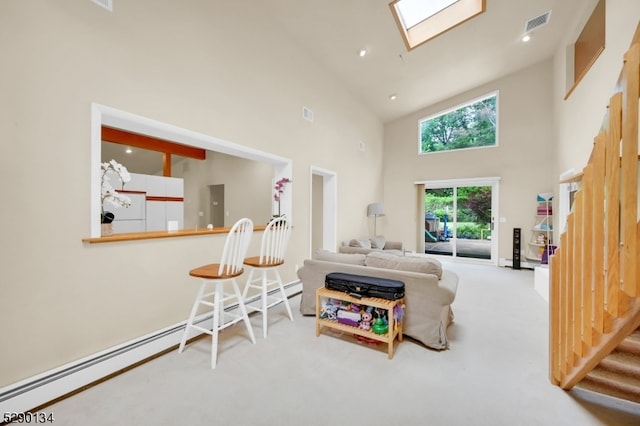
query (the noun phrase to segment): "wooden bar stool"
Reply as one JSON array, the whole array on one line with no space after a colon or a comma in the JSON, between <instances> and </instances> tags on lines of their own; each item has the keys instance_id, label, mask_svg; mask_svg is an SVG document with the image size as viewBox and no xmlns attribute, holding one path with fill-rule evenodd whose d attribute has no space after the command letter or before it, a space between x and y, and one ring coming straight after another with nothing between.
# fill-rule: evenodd
<instances>
[{"instance_id":1,"label":"wooden bar stool","mask_svg":"<svg viewBox=\"0 0 640 426\"><path fill-rule=\"evenodd\" d=\"M224 247L220 263L209 264L193 269L189 272L190 276L201 278L202 281L183 334L179 349L179 353L183 352L188 336L188 332L192 328L212 336L211 357L211 365L213 370L216 366L217 354L218 331L243 320L251 340L255 345L255 338L236 278L244 274L243 263L253 232L253 223L250 219L244 218L235 223L229 232ZM213 324L211 329L194 324L194 320L201 304L211 308ZM233 304L237 303L238 314L225 312L225 306ZM233 293L225 293L224 286L225 282L230 282L233 288ZM225 322L225 315L231 317L230 321ZM209 288L210 284L214 284L214 289Z\"/></svg>"},{"instance_id":2,"label":"wooden bar stool","mask_svg":"<svg viewBox=\"0 0 640 426\"><path fill-rule=\"evenodd\" d=\"M262 238L260 255L246 258L243 264L251 268L242 294L248 310L261 312L263 321L263 337L267 337L267 310L284 301L289 317L293 322L293 317L288 300L278 268L284 264L284 258L291 232L291 227L282 216L271 220L265 229ZM251 288L258 290L258 299L254 299L256 294L248 294ZM269 278L269 272L273 274Z\"/></svg>"}]
</instances>

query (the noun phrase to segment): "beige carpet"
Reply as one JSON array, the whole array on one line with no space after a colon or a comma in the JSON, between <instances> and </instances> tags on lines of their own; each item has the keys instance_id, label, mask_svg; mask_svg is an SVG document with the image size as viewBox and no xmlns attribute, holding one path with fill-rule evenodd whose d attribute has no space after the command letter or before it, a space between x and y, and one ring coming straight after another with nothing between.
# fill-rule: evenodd
<instances>
[{"instance_id":1,"label":"beige carpet","mask_svg":"<svg viewBox=\"0 0 640 426\"><path fill-rule=\"evenodd\" d=\"M45 411L53 412L59 425L362 425L370 426L385 425L533 425L639 425L640 417L591 404L576 398L549 383L547 368L547 303L533 290L533 272L463 263L445 265L459 273L460 283L454 307L455 323L449 329L450 349L442 352L430 350L408 339L399 345L392 360L387 359L385 348L343 340L327 332L316 338L313 317L302 317L298 311L299 297L291 299L296 321L290 322L282 305L274 308L270 312L268 339L261 339L261 317L253 315L252 320L258 341L252 346L241 323L222 332L216 370L210 370L210 341L207 337L189 345L181 355L175 351L49 407Z\"/></svg>"}]
</instances>

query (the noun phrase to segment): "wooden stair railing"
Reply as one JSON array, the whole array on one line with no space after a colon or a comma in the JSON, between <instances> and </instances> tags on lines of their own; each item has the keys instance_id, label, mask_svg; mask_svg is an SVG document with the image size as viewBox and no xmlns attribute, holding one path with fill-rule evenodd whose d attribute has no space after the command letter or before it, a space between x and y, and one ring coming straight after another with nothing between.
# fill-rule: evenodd
<instances>
[{"instance_id":1,"label":"wooden stair railing","mask_svg":"<svg viewBox=\"0 0 640 426\"><path fill-rule=\"evenodd\" d=\"M640 25L630 48L625 55L623 69L615 93L611 98L607 114L600 134L596 137L590 159L580 176L580 188L576 194L565 232L561 235L559 247L550 259L550 379L552 383L568 390L580 381L630 334L640 326L640 262L638 258L640 242L640 224L638 220L638 172L639 150L638 146L640 83Z\"/></svg>"}]
</instances>

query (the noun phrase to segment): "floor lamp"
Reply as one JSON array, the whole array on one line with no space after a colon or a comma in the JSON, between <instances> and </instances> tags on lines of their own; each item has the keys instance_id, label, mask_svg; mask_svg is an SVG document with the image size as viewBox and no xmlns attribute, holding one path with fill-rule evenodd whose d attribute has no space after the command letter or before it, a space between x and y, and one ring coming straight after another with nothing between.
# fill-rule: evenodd
<instances>
[{"instance_id":1,"label":"floor lamp","mask_svg":"<svg viewBox=\"0 0 640 426\"><path fill-rule=\"evenodd\" d=\"M376 225L377 227L377 217L380 216L385 216L383 204L381 203L373 203L368 205L367 210L367 216L374 216L374 236L376 236L377 232Z\"/></svg>"}]
</instances>

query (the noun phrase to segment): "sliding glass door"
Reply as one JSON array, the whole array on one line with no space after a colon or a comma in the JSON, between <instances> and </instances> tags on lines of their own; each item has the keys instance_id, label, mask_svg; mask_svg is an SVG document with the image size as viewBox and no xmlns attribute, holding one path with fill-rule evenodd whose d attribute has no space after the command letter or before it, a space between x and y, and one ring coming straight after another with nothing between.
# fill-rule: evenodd
<instances>
[{"instance_id":1,"label":"sliding glass door","mask_svg":"<svg viewBox=\"0 0 640 426\"><path fill-rule=\"evenodd\" d=\"M497 250L496 245L497 240L493 224L497 204L496 199L498 179L493 178L489 180L462 180L435 182L425 182L424 191L424 252L427 254L445 256L456 258L466 258L486 260L495 264Z\"/></svg>"}]
</instances>

